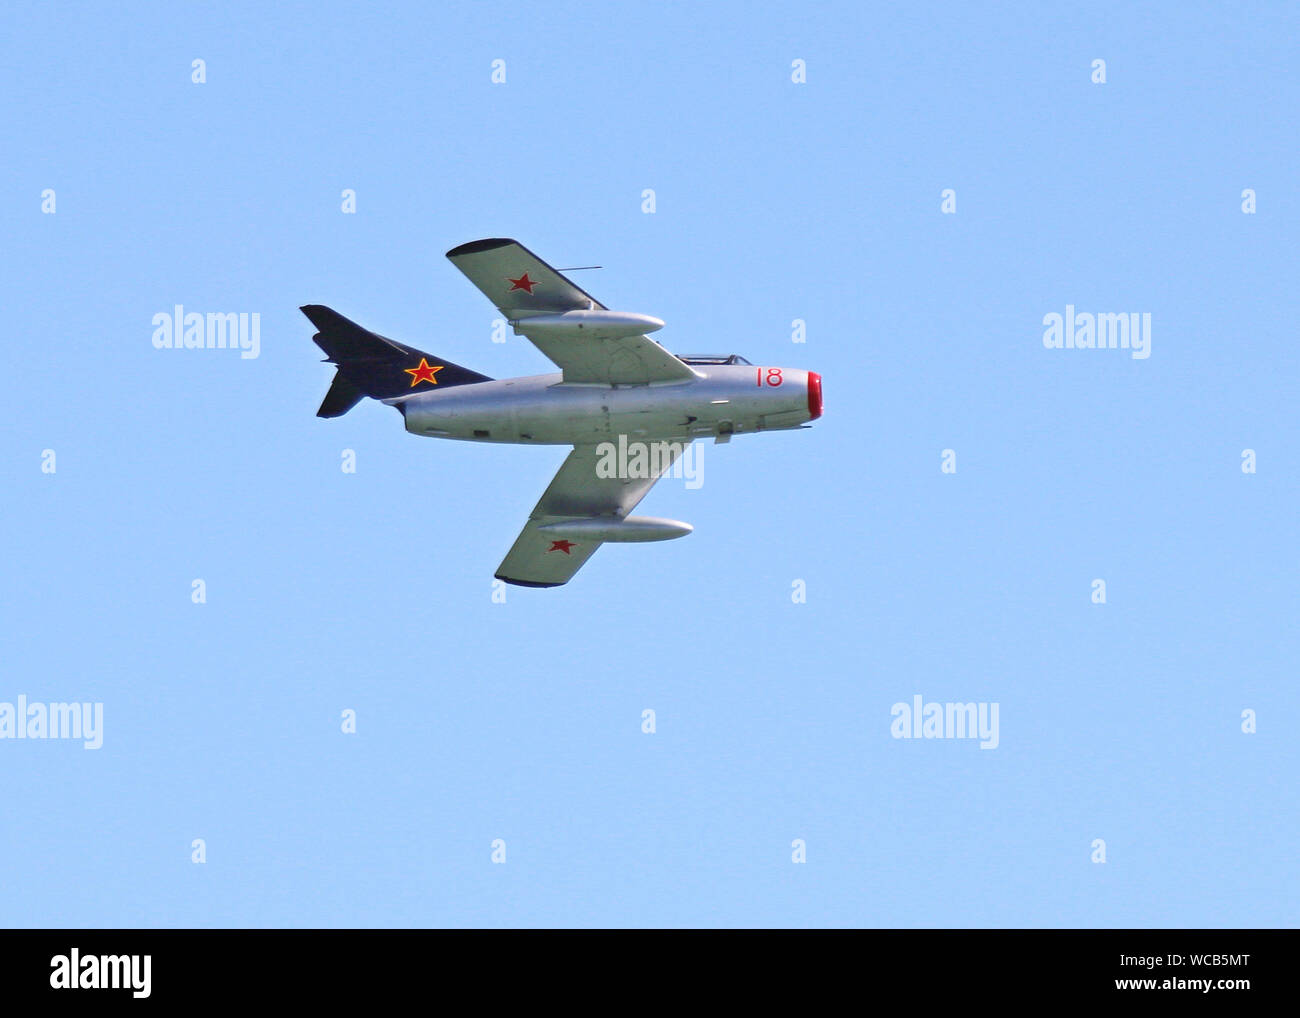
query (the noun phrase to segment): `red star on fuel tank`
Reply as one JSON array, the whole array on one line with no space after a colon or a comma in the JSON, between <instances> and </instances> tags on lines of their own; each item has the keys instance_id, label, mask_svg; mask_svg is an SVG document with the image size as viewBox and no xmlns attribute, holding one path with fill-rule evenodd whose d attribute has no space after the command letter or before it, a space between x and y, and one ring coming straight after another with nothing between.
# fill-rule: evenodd
<instances>
[{"instance_id":1,"label":"red star on fuel tank","mask_svg":"<svg viewBox=\"0 0 1300 1018\"><path fill-rule=\"evenodd\" d=\"M567 540L558 540L552 542L548 552L558 550L563 551L566 555L570 554L570 549L575 546L574 543Z\"/></svg>"},{"instance_id":2,"label":"red star on fuel tank","mask_svg":"<svg viewBox=\"0 0 1300 1018\"><path fill-rule=\"evenodd\" d=\"M422 357L418 368L402 369L413 377L410 387L414 387L422 381L437 385L436 373L444 369L442 365L430 366L426 358Z\"/></svg>"},{"instance_id":3,"label":"red star on fuel tank","mask_svg":"<svg viewBox=\"0 0 1300 1018\"><path fill-rule=\"evenodd\" d=\"M507 277L512 284L512 286L509 292L513 292L516 290L522 290L533 296L533 288L537 283L529 279L526 271L522 276L516 279Z\"/></svg>"}]
</instances>

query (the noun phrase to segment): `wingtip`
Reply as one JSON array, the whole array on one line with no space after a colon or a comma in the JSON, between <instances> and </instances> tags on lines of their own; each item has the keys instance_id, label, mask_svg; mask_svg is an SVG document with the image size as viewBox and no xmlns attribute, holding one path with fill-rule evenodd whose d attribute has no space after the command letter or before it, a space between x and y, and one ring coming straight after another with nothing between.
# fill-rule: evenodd
<instances>
[{"instance_id":1,"label":"wingtip","mask_svg":"<svg viewBox=\"0 0 1300 1018\"><path fill-rule=\"evenodd\" d=\"M563 583L534 581L522 580L513 578L500 574L495 574L494 578L516 586L535 588L551 588L563 585Z\"/></svg>"},{"instance_id":2,"label":"wingtip","mask_svg":"<svg viewBox=\"0 0 1300 1018\"><path fill-rule=\"evenodd\" d=\"M487 251L519 243L511 238L489 238L470 242L458 246L445 253L448 259L465 255Z\"/></svg>"}]
</instances>

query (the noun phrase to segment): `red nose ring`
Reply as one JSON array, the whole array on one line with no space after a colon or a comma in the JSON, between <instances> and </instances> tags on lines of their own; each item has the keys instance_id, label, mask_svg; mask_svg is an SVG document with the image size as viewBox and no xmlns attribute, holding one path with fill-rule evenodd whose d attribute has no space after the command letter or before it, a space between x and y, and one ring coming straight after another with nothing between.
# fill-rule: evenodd
<instances>
[{"instance_id":1,"label":"red nose ring","mask_svg":"<svg viewBox=\"0 0 1300 1018\"><path fill-rule=\"evenodd\" d=\"M811 420L816 420L821 416L823 411L822 380L820 375L814 372L809 372L807 379L808 408Z\"/></svg>"}]
</instances>

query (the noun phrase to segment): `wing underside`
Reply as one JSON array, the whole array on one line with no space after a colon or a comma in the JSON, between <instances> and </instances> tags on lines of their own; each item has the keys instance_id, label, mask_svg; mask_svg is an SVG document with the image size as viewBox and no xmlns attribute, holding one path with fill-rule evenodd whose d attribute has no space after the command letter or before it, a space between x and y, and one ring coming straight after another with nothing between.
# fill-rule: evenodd
<instances>
[{"instance_id":1,"label":"wing underside","mask_svg":"<svg viewBox=\"0 0 1300 1018\"><path fill-rule=\"evenodd\" d=\"M603 517L624 518L631 512L664 473L668 471L690 441L653 443L654 449L644 460L646 476L625 478L601 476L609 462L602 463L602 447L595 445L574 446L535 508L523 530L496 571L496 578L522 586L550 587L567 583L604 542L594 540L558 540L540 529L546 525L565 521Z\"/></svg>"},{"instance_id":2,"label":"wing underside","mask_svg":"<svg viewBox=\"0 0 1300 1018\"><path fill-rule=\"evenodd\" d=\"M556 331L552 322L547 329L529 326L529 318L545 319L571 312L607 312L606 307L514 239L487 239L462 245L447 252L447 257L500 311L505 318L563 371L565 384L657 384L688 381L698 377L692 369L646 335L603 335L597 330Z\"/></svg>"}]
</instances>

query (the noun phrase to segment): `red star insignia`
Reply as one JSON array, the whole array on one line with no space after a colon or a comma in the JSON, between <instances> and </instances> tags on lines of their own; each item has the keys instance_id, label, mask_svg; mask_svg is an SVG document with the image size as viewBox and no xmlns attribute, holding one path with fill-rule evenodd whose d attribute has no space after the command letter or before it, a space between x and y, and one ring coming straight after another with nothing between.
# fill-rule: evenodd
<instances>
[{"instance_id":1,"label":"red star insignia","mask_svg":"<svg viewBox=\"0 0 1300 1018\"><path fill-rule=\"evenodd\" d=\"M566 555L570 554L570 549L575 546L573 542L566 540L558 540L552 542L548 552L558 550L563 551Z\"/></svg>"},{"instance_id":2,"label":"red star insignia","mask_svg":"<svg viewBox=\"0 0 1300 1018\"><path fill-rule=\"evenodd\" d=\"M402 369L412 376L411 388L423 381L428 382L434 385L438 384L435 374L443 369L442 365L430 366L423 356L418 367L409 369Z\"/></svg>"},{"instance_id":3,"label":"red star insignia","mask_svg":"<svg viewBox=\"0 0 1300 1018\"><path fill-rule=\"evenodd\" d=\"M529 279L526 271L522 276L516 279L506 277L513 284L509 292L513 292L516 290L522 290L533 296L533 288L537 283Z\"/></svg>"}]
</instances>

